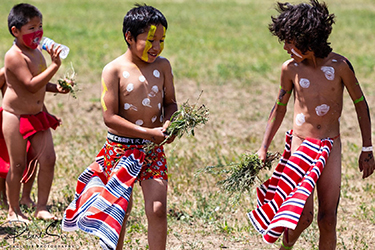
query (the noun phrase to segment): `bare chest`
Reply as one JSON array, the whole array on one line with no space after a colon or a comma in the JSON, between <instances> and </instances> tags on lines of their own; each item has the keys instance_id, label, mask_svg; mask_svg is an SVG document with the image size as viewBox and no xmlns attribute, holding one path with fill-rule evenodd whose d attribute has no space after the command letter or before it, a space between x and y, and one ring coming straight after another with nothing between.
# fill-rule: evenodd
<instances>
[{"instance_id":1,"label":"bare chest","mask_svg":"<svg viewBox=\"0 0 375 250\"><path fill-rule=\"evenodd\" d=\"M46 62L43 56L40 51L36 51L33 53L27 54L26 53L24 57L30 71L33 76L35 76L39 74L44 71L47 67L46 66Z\"/></svg>"},{"instance_id":2,"label":"bare chest","mask_svg":"<svg viewBox=\"0 0 375 250\"><path fill-rule=\"evenodd\" d=\"M126 69L122 70L120 78L120 82L119 89L120 87L119 96L121 108L126 112L138 112L147 113L151 111L153 113L160 111L163 105L164 89L164 77L162 74L160 69L155 68L151 68L148 70L142 71L138 69L134 68L135 69Z\"/></svg>"},{"instance_id":3,"label":"bare chest","mask_svg":"<svg viewBox=\"0 0 375 250\"><path fill-rule=\"evenodd\" d=\"M314 70L308 69L303 69L296 73L293 80L294 85L296 94L297 97L306 101L315 103L316 102L328 101L331 102L339 102L341 98L343 90L343 86L341 78L338 74L333 66L323 66Z\"/></svg>"}]
</instances>

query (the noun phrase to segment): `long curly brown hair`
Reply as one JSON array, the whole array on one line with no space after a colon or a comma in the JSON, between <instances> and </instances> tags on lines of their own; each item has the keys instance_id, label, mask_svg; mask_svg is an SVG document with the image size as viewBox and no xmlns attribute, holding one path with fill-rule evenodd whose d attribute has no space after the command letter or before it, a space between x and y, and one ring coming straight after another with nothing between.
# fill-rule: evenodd
<instances>
[{"instance_id":1,"label":"long curly brown hair","mask_svg":"<svg viewBox=\"0 0 375 250\"><path fill-rule=\"evenodd\" d=\"M323 58L327 56L332 50L330 44L327 40L332 30L332 24L334 24L335 14L329 14L327 6L324 2L320 3L316 0L310 0L310 4L304 3L293 5L289 3L277 3L277 10L280 14L275 17L271 17L272 21L269 25L269 29L272 34L278 37L280 42L294 42L295 46L303 53L309 50L313 51L316 57Z\"/></svg>"}]
</instances>

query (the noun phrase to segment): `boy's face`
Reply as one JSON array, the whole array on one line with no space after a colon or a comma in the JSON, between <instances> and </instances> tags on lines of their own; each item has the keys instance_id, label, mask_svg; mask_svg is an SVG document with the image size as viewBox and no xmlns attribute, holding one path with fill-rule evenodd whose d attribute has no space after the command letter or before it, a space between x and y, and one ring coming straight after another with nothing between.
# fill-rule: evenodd
<instances>
[{"instance_id":1,"label":"boy's face","mask_svg":"<svg viewBox=\"0 0 375 250\"><path fill-rule=\"evenodd\" d=\"M290 41L285 41L284 46L283 48L288 52L295 61L300 62L304 60L305 59L303 53L295 46L294 42Z\"/></svg>"},{"instance_id":2,"label":"boy's face","mask_svg":"<svg viewBox=\"0 0 375 250\"><path fill-rule=\"evenodd\" d=\"M139 58L145 62L151 63L155 61L156 59L161 53L164 47L165 31L165 27L160 24L156 26L152 24L145 32L138 35L137 40L131 39L130 44L130 48L135 55Z\"/></svg>"},{"instance_id":3,"label":"boy's face","mask_svg":"<svg viewBox=\"0 0 375 250\"><path fill-rule=\"evenodd\" d=\"M17 38L17 43L18 41L20 42L25 46L31 49L36 49L38 46L41 39L43 35L43 31L42 20L40 17L33 17L28 23L22 26L20 30L19 31L16 27L12 27L12 31L16 38Z\"/></svg>"}]
</instances>

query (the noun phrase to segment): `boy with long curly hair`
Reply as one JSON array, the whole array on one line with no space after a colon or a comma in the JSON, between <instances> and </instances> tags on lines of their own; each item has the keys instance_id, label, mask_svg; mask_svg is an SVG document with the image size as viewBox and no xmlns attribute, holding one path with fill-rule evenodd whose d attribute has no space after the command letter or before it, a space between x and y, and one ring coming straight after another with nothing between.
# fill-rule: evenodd
<instances>
[{"instance_id":1,"label":"boy with long curly hair","mask_svg":"<svg viewBox=\"0 0 375 250\"><path fill-rule=\"evenodd\" d=\"M281 249L291 249L302 232L313 222L313 194L316 185L319 204L318 215L318 224L320 232L319 249L336 249L336 233L337 211L340 196L341 176L341 154L340 121L343 105L343 92L345 87L353 102L357 115L362 138L362 150L359 157L359 168L365 179L372 174L375 168L372 147L370 114L367 103L350 62L343 56L333 52L327 40L332 30L335 16L329 13L326 3L320 3L316 0L311 0L309 4L303 3L294 5L289 3L277 3L279 16L273 17L268 29L284 44L284 48L292 57L282 65L280 87L277 99L269 117L263 141L258 153L260 159L265 160L268 148L273 138L280 126L287 110L287 103L294 92L294 115L293 130L287 132L285 151L271 178L258 188L258 207L247 215L255 228L262 234L265 241L269 243L274 243L283 232L283 237Z\"/></svg>"}]
</instances>

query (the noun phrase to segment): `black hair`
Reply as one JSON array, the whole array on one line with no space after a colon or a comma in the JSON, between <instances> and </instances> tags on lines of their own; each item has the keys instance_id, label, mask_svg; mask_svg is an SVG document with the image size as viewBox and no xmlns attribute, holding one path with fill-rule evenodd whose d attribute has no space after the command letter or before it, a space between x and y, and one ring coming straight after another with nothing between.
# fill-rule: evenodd
<instances>
[{"instance_id":1,"label":"black hair","mask_svg":"<svg viewBox=\"0 0 375 250\"><path fill-rule=\"evenodd\" d=\"M125 38L125 34L129 31L136 41L138 35L144 32L151 25L157 25L161 24L163 26L167 29L168 24L166 19L164 15L157 9L151 6L145 5L136 4L134 8L129 11L124 18L123 23L123 29L122 29L125 41L129 45Z\"/></svg>"},{"instance_id":2,"label":"black hair","mask_svg":"<svg viewBox=\"0 0 375 250\"><path fill-rule=\"evenodd\" d=\"M277 9L280 14L276 17L271 17L272 21L269 25L269 29L272 34L278 37L280 42L294 42L295 46L303 53L309 50L313 51L316 57L323 58L327 56L332 50L330 44L327 40L332 30L332 24L334 24L335 14L329 14L327 6L324 2L320 3L316 0L310 0L310 4L304 3L293 5L289 3L277 3Z\"/></svg>"},{"instance_id":3,"label":"black hair","mask_svg":"<svg viewBox=\"0 0 375 250\"><path fill-rule=\"evenodd\" d=\"M42 20L42 14L35 6L25 3L19 3L21 4L14 5L10 12L8 16L8 29L12 36L14 36L11 30L13 26L20 30L22 26L23 26L28 23L31 19L35 17L40 17Z\"/></svg>"}]
</instances>

